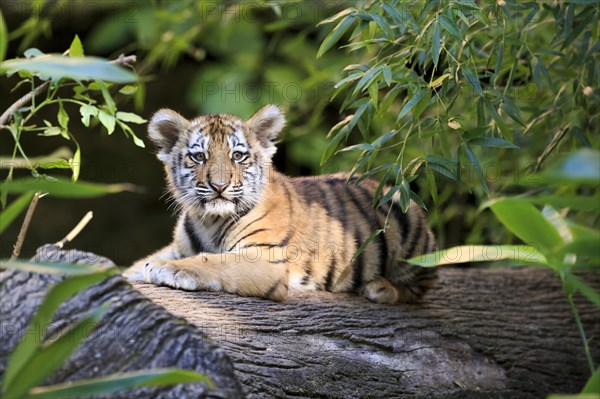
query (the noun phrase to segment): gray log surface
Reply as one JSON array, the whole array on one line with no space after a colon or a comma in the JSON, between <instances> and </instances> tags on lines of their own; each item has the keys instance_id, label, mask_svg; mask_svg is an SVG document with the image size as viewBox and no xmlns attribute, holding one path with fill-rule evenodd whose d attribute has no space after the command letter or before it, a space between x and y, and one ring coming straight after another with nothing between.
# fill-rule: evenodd
<instances>
[{"instance_id":1,"label":"gray log surface","mask_svg":"<svg viewBox=\"0 0 600 399\"><path fill-rule=\"evenodd\" d=\"M198 371L211 377L218 390L209 390L204 384L180 384L170 388L159 387L132 389L110 397L115 398L222 398L243 397L242 389L234 374L233 365L222 349L196 327L169 313L146 298L120 276L115 276L78 294L65 302L58 310L47 332L40 331L39 326L27 331L26 338L38 340L58 334L64 327L77 320L93 309L108 301L111 305L107 313L95 327L90 335L60 369L45 384L50 384L101 376L122 371L132 371L152 368L175 367ZM0 377L4 374L9 356L26 331L29 322L51 286L63 280L65 276L6 270L0 273ZM39 248L35 260L84 263L113 264L108 259L80 251L55 251L50 245Z\"/></svg>"},{"instance_id":2,"label":"gray log surface","mask_svg":"<svg viewBox=\"0 0 600 399\"><path fill-rule=\"evenodd\" d=\"M490 398L542 398L551 393L574 393L580 391L589 375L581 340L558 278L552 272L537 268L505 269L445 268L440 270L440 284L427 295L423 303L416 305L377 305L359 296L324 293L317 293L291 298L282 303L215 292L184 292L148 284L135 284L138 290L173 314L184 317L217 341L234 362L237 374L249 398L287 397L296 398ZM596 365L600 357L600 311L582 297L577 297L577 302L591 345ZM600 277L592 271L586 278L599 288Z\"/></svg>"},{"instance_id":3,"label":"gray log surface","mask_svg":"<svg viewBox=\"0 0 600 399\"><path fill-rule=\"evenodd\" d=\"M175 398L242 397L242 388L249 398L289 397L298 398L464 398L508 398L543 397L550 393L578 392L584 384L588 371L579 335L557 278L549 271L533 268L509 269L473 269L448 268L440 270L440 284L418 305L378 305L354 295L322 293L295 296L282 303L213 292L187 292L145 284L134 284L137 291L120 277L114 277L77 295L60 309L48 334L52 334L106 300L114 301L111 309L91 336L48 383L68 381L120 371L173 366L195 369L211 376L219 389L210 392L201 384L179 385L171 389L157 388L131 391L118 397L170 397ZM0 273L1 314L0 375L4 372L8 355L23 333L28 321L51 285L60 279L55 276L9 271ZM600 359L600 311L583 298L576 298L591 344L594 360ZM600 276L592 271L586 278L596 287L600 287Z\"/></svg>"}]
</instances>

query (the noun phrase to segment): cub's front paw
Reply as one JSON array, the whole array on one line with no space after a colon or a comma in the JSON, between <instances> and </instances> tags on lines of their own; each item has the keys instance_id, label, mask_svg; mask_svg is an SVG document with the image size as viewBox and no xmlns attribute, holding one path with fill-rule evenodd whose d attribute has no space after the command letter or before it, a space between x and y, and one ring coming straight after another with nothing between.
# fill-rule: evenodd
<instances>
[{"instance_id":1,"label":"cub's front paw","mask_svg":"<svg viewBox=\"0 0 600 399\"><path fill-rule=\"evenodd\" d=\"M204 284L202 284L199 274L195 271L181 267L165 261L157 261L155 262L147 262L144 268L144 281L159 285L163 285L179 289L194 291L203 289Z\"/></svg>"}]
</instances>

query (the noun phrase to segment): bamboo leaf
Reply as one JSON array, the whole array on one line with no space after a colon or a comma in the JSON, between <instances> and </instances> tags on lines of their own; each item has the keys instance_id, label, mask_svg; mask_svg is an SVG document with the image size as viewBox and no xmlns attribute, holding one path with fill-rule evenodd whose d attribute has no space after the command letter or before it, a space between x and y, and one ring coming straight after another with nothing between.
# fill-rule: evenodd
<instances>
[{"instance_id":1,"label":"bamboo leaf","mask_svg":"<svg viewBox=\"0 0 600 399\"><path fill-rule=\"evenodd\" d=\"M135 74L104 59L95 57L68 57L56 55L44 55L26 59L18 59L8 60L2 63L1 70L10 73L18 72L22 71L34 74L40 74L55 80L66 78L74 80L100 80L108 82L123 83L128 83L135 82L136 78Z\"/></svg>"},{"instance_id":2,"label":"bamboo leaf","mask_svg":"<svg viewBox=\"0 0 600 399\"><path fill-rule=\"evenodd\" d=\"M496 216L505 227L524 242L533 245L543 253L550 253L556 251L564 245L564 241L554 226L543 216L541 212L528 202L515 198L500 198L494 201L489 205Z\"/></svg>"},{"instance_id":3,"label":"bamboo leaf","mask_svg":"<svg viewBox=\"0 0 600 399\"><path fill-rule=\"evenodd\" d=\"M145 370L115 374L102 377L48 386L33 388L28 397L31 399L48 399L81 398L93 396L106 396L114 394L126 389L155 386L170 385L185 383L203 383L213 389L214 385L209 377L192 371L176 369L153 369L151 370Z\"/></svg>"},{"instance_id":4,"label":"bamboo leaf","mask_svg":"<svg viewBox=\"0 0 600 399\"><path fill-rule=\"evenodd\" d=\"M346 15L340 22L325 38L322 43L317 53L317 58L320 58L324 54L337 43L355 21L355 17L351 15Z\"/></svg>"},{"instance_id":5,"label":"bamboo leaf","mask_svg":"<svg viewBox=\"0 0 600 399\"><path fill-rule=\"evenodd\" d=\"M12 202L0 213L0 234L4 232L9 225L15 220L28 205L33 197L34 193L35 192L31 191L23 194Z\"/></svg>"},{"instance_id":6,"label":"bamboo leaf","mask_svg":"<svg viewBox=\"0 0 600 399\"><path fill-rule=\"evenodd\" d=\"M56 179L51 180L31 177L31 178L18 179L9 182L5 182L0 185L0 189L10 194L20 194L32 191L38 191L62 198L90 198L126 191L135 191L136 187L132 185L124 183L118 184L103 184L80 181L74 182Z\"/></svg>"},{"instance_id":7,"label":"bamboo leaf","mask_svg":"<svg viewBox=\"0 0 600 399\"><path fill-rule=\"evenodd\" d=\"M424 267L434 267L453 264L457 264L475 262L494 262L507 259L515 262L536 265L545 265L547 261L545 257L534 246L528 245L469 245L450 248L419 256L406 260L409 263Z\"/></svg>"}]
</instances>

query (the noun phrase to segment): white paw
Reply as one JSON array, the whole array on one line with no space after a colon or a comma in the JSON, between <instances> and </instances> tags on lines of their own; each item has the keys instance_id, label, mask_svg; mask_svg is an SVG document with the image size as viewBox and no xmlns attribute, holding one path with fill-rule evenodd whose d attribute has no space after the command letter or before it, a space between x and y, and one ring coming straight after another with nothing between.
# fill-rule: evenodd
<instances>
[{"instance_id":1,"label":"white paw","mask_svg":"<svg viewBox=\"0 0 600 399\"><path fill-rule=\"evenodd\" d=\"M141 281L159 285L163 285L179 289L194 291L195 290L200 290L204 287L201 283L199 274L197 272L181 268L162 260L154 259L148 259L136 263L122 274L130 281Z\"/></svg>"}]
</instances>

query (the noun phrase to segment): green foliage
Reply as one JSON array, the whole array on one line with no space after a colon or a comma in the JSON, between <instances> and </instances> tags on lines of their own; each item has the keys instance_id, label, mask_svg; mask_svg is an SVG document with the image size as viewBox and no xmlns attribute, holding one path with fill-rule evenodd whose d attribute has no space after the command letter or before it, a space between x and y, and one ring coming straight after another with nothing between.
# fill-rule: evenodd
<instances>
[{"instance_id":1,"label":"green foliage","mask_svg":"<svg viewBox=\"0 0 600 399\"><path fill-rule=\"evenodd\" d=\"M63 329L54 337L43 340L41 336L32 339L31 335L26 333L12 353L6 368L0 389L3 397L18 398L50 398L87 397L97 395L106 395L134 387L176 384L187 382L202 382L212 387L212 383L208 377L190 371L171 369L161 369L117 374L71 383L40 387L36 387L57 370L87 336L94 330L89 327L98 324L109 308L111 304L105 303ZM12 261L2 261L2 267L26 271L65 274L70 276L52 287L30 322L26 331L47 331L54 315L59 306L69 298L94 284L119 273L117 267L105 267L94 265L50 264L40 264Z\"/></svg>"},{"instance_id":2,"label":"green foliage","mask_svg":"<svg viewBox=\"0 0 600 399\"><path fill-rule=\"evenodd\" d=\"M464 246L451 248L409 259L407 262L426 267L432 267L450 264L508 259L519 264L533 264L552 269L560 278L582 339L590 371L594 374L594 366L586 336L572 297L577 291L600 309L600 294L572 271L591 269L600 270L600 232L569 220L563 215L570 211L568 207L559 212L549 205L545 205L541 211L532 204L546 198L561 199L561 195L571 189L578 191L593 190L593 195L578 195L567 197L575 203L580 203L589 201L600 202L600 168L593 168L600 157L600 152L584 149L566 156L538 175L534 175L528 184L546 185L553 184L551 190L556 191L551 195L532 194L525 196L497 198L484 204L484 208L489 207L504 227L528 245L524 246L501 245L497 246ZM598 215L598 209L593 207L591 216Z\"/></svg>"},{"instance_id":3,"label":"green foliage","mask_svg":"<svg viewBox=\"0 0 600 399\"><path fill-rule=\"evenodd\" d=\"M326 54L338 44L347 51L348 58L345 75L336 85L334 97L343 101L341 110L354 113L340 124L331 129L329 143L321 162L325 163L336 153L351 150L356 154L354 172L377 176L393 183L398 190L418 177L426 177L427 184L408 194L436 204L432 217L437 219L438 234L444 242L443 227L454 215L456 194L466 189L483 200L503 191L516 180L542 169L546 160L563 150L579 147L598 147L597 122L600 115L598 84L600 77L598 7L594 1L541 3L510 0L499 2L476 2L472 0L446 0L431 2L409 2L397 0L360 2L323 21L331 30L322 42L318 55ZM467 220L473 220L471 241L475 241L493 220L476 216L473 209L467 209ZM391 137L384 144L372 145L383 133Z\"/></svg>"},{"instance_id":4,"label":"green foliage","mask_svg":"<svg viewBox=\"0 0 600 399\"><path fill-rule=\"evenodd\" d=\"M116 83L134 83L138 80L135 74L113 62L95 57L85 57L80 38L76 36L68 51L69 55L48 55L35 48L25 51L25 57L4 61L0 68L0 72L8 76L17 74L22 78L16 88L22 85L30 87L30 91L16 104L3 113L0 129L9 131L15 141L11 158L3 161L9 165L8 175L0 186L0 201L5 208L8 193L24 193L30 191L40 191L67 198L84 198L122 191L128 189L128 185L102 185L77 181L80 173L81 159L81 149L74 135L69 128L70 118L65 108L74 106L79 108L82 124L87 127L92 123L100 122L111 135L117 124L140 148L144 145L127 123L141 124L146 121L135 114L118 111L114 98ZM40 137L60 136L75 146L75 151L61 148L46 156L30 160L20 142L23 134L36 134ZM1 215L3 220L0 231L4 230L26 206L20 201L3 210ZM41 174L38 169L70 169L72 173L72 184ZM52 105L57 106L56 123L44 119L42 123L34 121L36 114ZM14 169L28 169L34 178L13 181ZM66 88L70 88L70 95L64 95Z\"/></svg>"}]
</instances>

